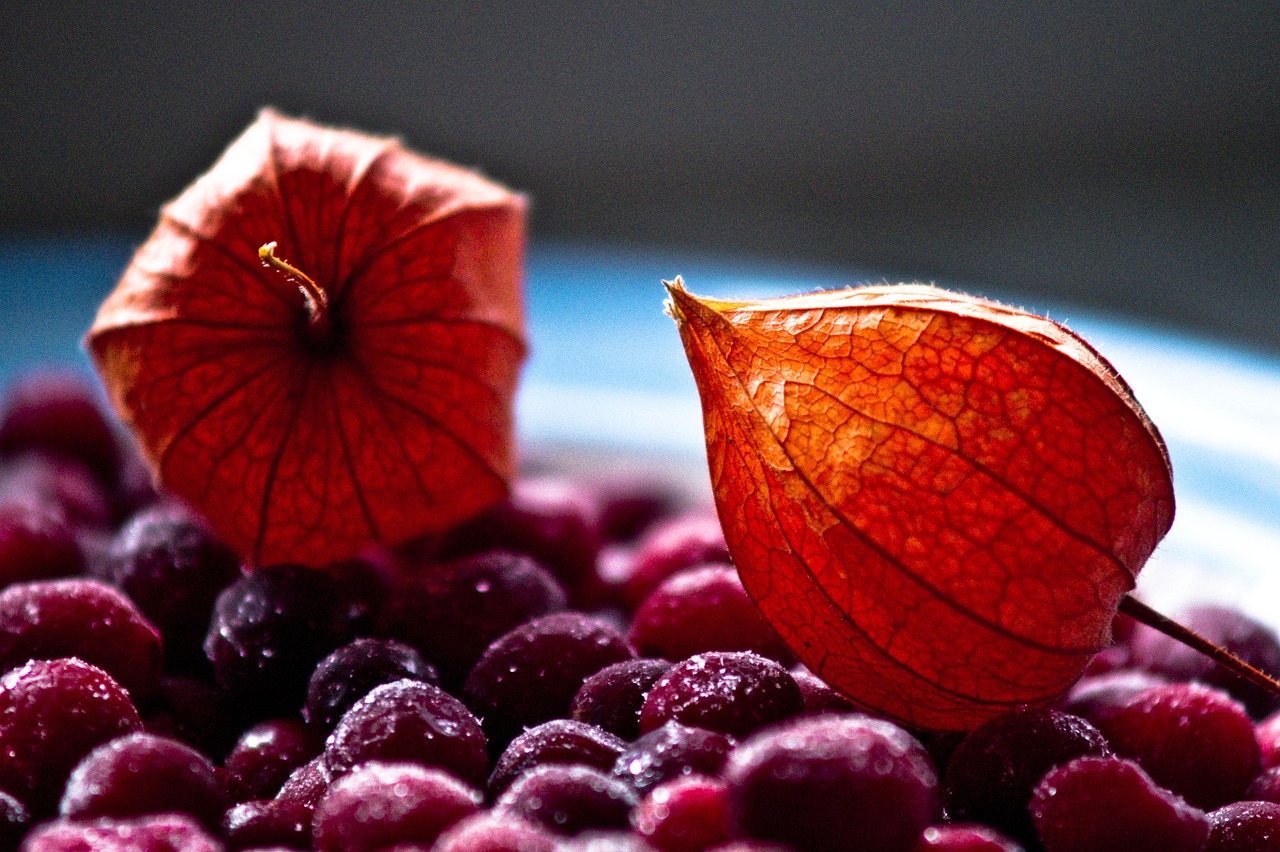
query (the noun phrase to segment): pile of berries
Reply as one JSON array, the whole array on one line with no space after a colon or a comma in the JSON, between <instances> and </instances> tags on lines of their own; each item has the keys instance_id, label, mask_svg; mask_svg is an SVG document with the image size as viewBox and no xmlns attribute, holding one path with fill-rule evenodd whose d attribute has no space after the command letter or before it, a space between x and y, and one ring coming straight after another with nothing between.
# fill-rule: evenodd
<instances>
[{"instance_id":1,"label":"pile of berries","mask_svg":"<svg viewBox=\"0 0 1280 852\"><path fill-rule=\"evenodd\" d=\"M1057 707L1024 709L995 719L967 736L925 734L861 713L793 659L744 594L710 509L684 507L663 485L632 479L588 483L531 475L518 482L510 501L445 535L328 567L267 566L247 572L191 511L153 491L144 468L117 438L85 384L62 374L27 376L6 391L0 417L0 848L37 851L319 849L328 852L483 852L487 850L902 850L1256 850L1280 848L1280 704L1164 638L1118 618L1115 641ZM1280 672L1280 644L1273 633L1235 611L1206 607L1184 614L1192 627L1264 669Z\"/></svg>"}]
</instances>

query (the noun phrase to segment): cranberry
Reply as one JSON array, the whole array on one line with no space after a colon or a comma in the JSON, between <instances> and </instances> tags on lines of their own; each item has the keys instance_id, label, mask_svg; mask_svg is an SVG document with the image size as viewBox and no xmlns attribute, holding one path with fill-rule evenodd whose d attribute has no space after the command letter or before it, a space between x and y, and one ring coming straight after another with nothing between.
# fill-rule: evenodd
<instances>
[{"instance_id":1,"label":"cranberry","mask_svg":"<svg viewBox=\"0 0 1280 852\"><path fill-rule=\"evenodd\" d=\"M1199 808L1210 809L1237 800L1261 769L1260 754L1252 723L1242 706L1222 691L1194 683L1178 683L1155 687L1140 694L1098 725L1117 754L1135 759L1155 780Z\"/></svg>"},{"instance_id":2,"label":"cranberry","mask_svg":"<svg viewBox=\"0 0 1280 852\"><path fill-rule=\"evenodd\" d=\"M51 509L74 524L97 528L107 528L112 520L112 512L107 491L91 470L82 463L73 458L34 452L26 452L0 464L0 503L22 502Z\"/></svg>"},{"instance_id":3,"label":"cranberry","mask_svg":"<svg viewBox=\"0 0 1280 852\"><path fill-rule=\"evenodd\" d=\"M432 848L432 852L507 852L512 849L521 852L563 852L559 836L552 833L540 825L508 813L484 811L463 819L440 835L436 843Z\"/></svg>"},{"instance_id":4,"label":"cranberry","mask_svg":"<svg viewBox=\"0 0 1280 852\"><path fill-rule=\"evenodd\" d=\"M514 629L496 640L479 660L467 679L464 692L468 705L481 717L492 746L500 750L524 728L554 718L569 716L570 703L586 678L608 665L632 658L632 651L618 631L603 622L578 613L566 612L541 617Z\"/></svg>"},{"instance_id":5,"label":"cranberry","mask_svg":"<svg viewBox=\"0 0 1280 852\"><path fill-rule=\"evenodd\" d=\"M777 663L750 652L707 652L690 658L672 667L650 689L641 710L640 730L648 732L671 720L719 731L737 737L745 736L760 727L801 713L804 708L803 696L791 675Z\"/></svg>"},{"instance_id":6,"label":"cranberry","mask_svg":"<svg viewBox=\"0 0 1280 852\"><path fill-rule=\"evenodd\" d=\"M275 719L255 725L243 734L224 762L224 766L237 775L254 798L269 798L277 793L284 782L294 770L320 754L322 745L314 731L296 719Z\"/></svg>"},{"instance_id":7,"label":"cranberry","mask_svg":"<svg viewBox=\"0 0 1280 852\"><path fill-rule=\"evenodd\" d=\"M592 828L627 827L629 810L637 803L635 793L623 782L599 770L587 766L545 765L534 769L519 777L496 802L495 808L538 823L557 832L570 835Z\"/></svg>"},{"instance_id":8,"label":"cranberry","mask_svg":"<svg viewBox=\"0 0 1280 852\"><path fill-rule=\"evenodd\" d=\"M628 741L639 735L639 716L646 694L655 682L671 667L671 663L662 660L636 659L613 664L588 677L575 695L571 705L571 714L574 719L598 726Z\"/></svg>"},{"instance_id":9,"label":"cranberry","mask_svg":"<svg viewBox=\"0 0 1280 852\"><path fill-rule=\"evenodd\" d=\"M661 785L651 790L632 812L631 821L634 830L652 844L665 852L697 852L729 840L731 831L727 787L723 781L699 776L686 776Z\"/></svg>"},{"instance_id":10,"label":"cranberry","mask_svg":"<svg viewBox=\"0 0 1280 852\"><path fill-rule=\"evenodd\" d=\"M298 804L312 810L323 796L332 782L333 778L325 763L324 756L321 755L294 770L284 782L275 798L276 801Z\"/></svg>"},{"instance_id":11,"label":"cranberry","mask_svg":"<svg viewBox=\"0 0 1280 852\"><path fill-rule=\"evenodd\" d=\"M984 825L957 823L927 827L913 852L1022 852L1023 847L993 828Z\"/></svg>"},{"instance_id":12,"label":"cranberry","mask_svg":"<svg viewBox=\"0 0 1280 852\"><path fill-rule=\"evenodd\" d=\"M196 821L187 815L171 813L122 820L107 819L85 822L60 820L39 825L24 841L21 852L222 852L223 845Z\"/></svg>"},{"instance_id":13,"label":"cranberry","mask_svg":"<svg viewBox=\"0 0 1280 852\"><path fill-rule=\"evenodd\" d=\"M565 609L567 595L557 579L529 555L493 549L449 564L427 566L397 594L384 613L385 631L411 644L438 667L444 683L451 687L460 684L491 642L530 619Z\"/></svg>"},{"instance_id":14,"label":"cranberry","mask_svg":"<svg viewBox=\"0 0 1280 852\"><path fill-rule=\"evenodd\" d=\"M170 812L190 814L210 828L217 828L225 811L231 804L228 792L220 780L213 765L204 755L177 741L144 733L135 733L111 741L90 752L71 773L58 810L63 817L81 821L101 817L123 818Z\"/></svg>"},{"instance_id":15,"label":"cranberry","mask_svg":"<svg viewBox=\"0 0 1280 852\"><path fill-rule=\"evenodd\" d=\"M624 473L607 477L592 483L591 489L599 509L599 526L605 541L616 542L633 540L659 519L672 511L677 502L677 496L670 484L645 475Z\"/></svg>"},{"instance_id":16,"label":"cranberry","mask_svg":"<svg viewBox=\"0 0 1280 852\"><path fill-rule=\"evenodd\" d=\"M162 678L158 696L151 702L144 717L145 728L150 732L184 741L206 754L213 756L225 755L241 733L242 721L237 712L237 708L225 691L200 679L186 676Z\"/></svg>"},{"instance_id":17,"label":"cranberry","mask_svg":"<svg viewBox=\"0 0 1280 852\"><path fill-rule=\"evenodd\" d=\"M10 670L32 659L79 658L108 672L139 702L147 700L158 689L163 665L163 655L160 633L137 610L131 601L113 587L94 580L70 579L42 581L12 585L0 592L0 669Z\"/></svg>"},{"instance_id":18,"label":"cranberry","mask_svg":"<svg viewBox=\"0 0 1280 852\"><path fill-rule=\"evenodd\" d=\"M400 843L416 843L429 847L444 830L478 810L483 798L478 791L444 771L413 764L372 761L357 768L333 783L315 810L313 820L314 845L318 852L373 852Z\"/></svg>"},{"instance_id":19,"label":"cranberry","mask_svg":"<svg viewBox=\"0 0 1280 852\"><path fill-rule=\"evenodd\" d=\"M1257 776L1247 789L1243 797L1244 800L1270 801L1271 802L1280 803L1280 767L1273 767L1265 770Z\"/></svg>"},{"instance_id":20,"label":"cranberry","mask_svg":"<svg viewBox=\"0 0 1280 852\"><path fill-rule=\"evenodd\" d=\"M238 850L253 847L286 847L290 849L311 849L313 809L298 803L274 800L253 800L238 804L228 810L223 817L221 828L230 848Z\"/></svg>"},{"instance_id":21,"label":"cranberry","mask_svg":"<svg viewBox=\"0 0 1280 852\"><path fill-rule=\"evenodd\" d=\"M1262 764L1264 768L1280 766L1280 712L1277 712L1257 724L1255 728L1255 736L1259 744Z\"/></svg>"},{"instance_id":22,"label":"cranberry","mask_svg":"<svg viewBox=\"0 0 1280 852\"><path fill-rule=\"evenodd\" d=\"M1204 852L1272 852L1280 847L1280 803L1257 801L1240 801L1225 806L1208 814L1210 829L1208 842L1204 848Z\"/></svg>"},{"instance_id":23,"label":"cranberry","mask_svg":"<svg viewBox=\"0 0 1280 852\"><path fill-rule=\"evenodd\" d=\"M73 530L61 513L46 505L12 501L0 504L0 588L16 583L72 576L85 570L86 561Z\"/></svg>"},{"instance_id":24,"label":"cranberry","mask_svg":"<svg viewBox=\"0 0 1280 852\"><path fill-rule=\"evenodd\" d=\"M719 521L712 511L704 509L687 513L661 522L647 532L638 545L624 590L625 599L632 608L639 607L652 591L668 577L683 569L706 563L723 563L731 560Z\"/></svg>"},{"instance_id":25,"label":"cranberry","mask_svg":"<svg viewBox=\"0 0 1280 852\"><path fill-rule=\"evenodd\" d=\"M581 764L604 770L610 770L627 745L622 739L599 728L580 722L557 718L527 730L513 740L498 760L488 782L488 795L493 799L504 790L521 774L538 765L553 764Z\"/></svg>"},{"instance_id":26,"label":"cranberry","mask_svg":"<svg viewBox=\"0 0 1280 852\"><path fill-rule=\"evenodd\" d=\"M655 730L640 737L621 753L614 765L613 774L627 782L641 795L662 783L682 776L697 774L708 776L718 775L735 744L733 739L721 733L670 722Z\"/></svg>"},{"instance_id":27,"label":"cranberry","mask_svg":"<svg viewBox=\"0 0 1280 852\"><path fill-rule=\"evenodd\" d=\"M809 716L769 728L746 740L731 755L724 771L736 824L749 836L789 843L811 851L846 849L851 838L857 837L861 848L910 852L926 827L939 821L942 814L938 780L931 759L921 744L900 727L881 719L856 714Z\"/></svg>"},{"instance_id":28,"label":"cranberry","mask_svg":"<svg viewBox=\"0 0 1280 852\"><path fill-rule=\"evenodd\" d=\"M1136 763L1124 758L1087 756L1076 759L1048 772L1037 786L1031 800L1030 813L1045 852L1126 852L1137 849L1158 849L1164 852L1194 852L1202 847L1209 833L1209 823L1206 814L1155 783Z\"/></svg>"},{"instance_id":29,"label":"cranberry","mask_svg":"<svg viewBox=\"0 0 1280 852\"><path fill-rule=\"evenodd\" d=\"M260 569L238 579L219 594L203 649L213 665L220 684L253 711L274 715L295 711L303 704L308 678L319 660L349 639L333 582L324 574L306 567L286 565Z\"/></svg>"},{"instance_id":30,"label":"cranberry","mask_svg":"<svg viewBox=\"0 0 1280 852\"><path fill-rule=\"evenodd\" d=\"M788 665L793 658L787 647L764 618L749 597L734 567L729 564L709 564L679 572L663 581L645 600L634 615L629 638L639 653L674 660L681 660L706 651L751 651Z\"/></svg>"},{"instance_id":31,"label":"cranberry","mask_svg":"<svg viewBox=\"0 0 1280 852\"><path fill-rule=\"evenodd\" d=\"M1083 678L1073 686L1061 704L1060 709L1086 719L1095 725L1120 709L1139 693L1168 682L1165 678L1142 670L1134 669L1122 669Z\"/></svg>"},{"instance_id":32,"label":"cranberry","mask_svg":"<svg viewBox=\"0 0 1280 852\"><path fill-rule=\"evenodd\" d=\"M437 683L436 672L415 649L396 641L365 638L356 640L333 652L318 665L310 678L303 715L308 722L326 730L331 729L351 706L375 687L399 680L408 679L431 683Z\"/></svg>"},{"instance_id":33,"label":"cranberry","mask_svg":"<svg viewBox=\"0 0 1280 852\"><path fill-rule=\"evenodd\" d=\"M0 762L0 789L10 792L29 806L37 818L53 812L68 774L84 755L105 741L138 730L142 724L127 692L103 670L77 659L35 660L0 677L0 752L6 759Z\"/></svg>"},{"instance_id":34,"label":"cranberry","mask_svg":"<svg viewBox=\"0 0 1280 852\"><path fill-rule=\"evenodd\" d=\"M113 541L102 569L103 577L123 590L164 636L167 656L174 670L189 670L203 658L201 647L214 603L220 591L240 576L240 562L233 552L219 541L188 509L173 503L161 503L143 510L126 522Z\"/></svg>"},{"instance_id":35,"label":"cranberry","mask_svg":"<svg viewBox=\"0 0 1280 852\"><path fill-rule=\"evenodd\" d=\"M789 671L801 692L804 702L804 713L808 714L856 712L857 708L851 701L828 685L804 666L795 666Z\"/></svg>"},{"instance_id":36,"label":"cranberry","mask_svg":"<svg viewBox=\"0 0 1280 852\"><path fill-rule=\"evenodd\" d=\"M388 762L412 762L446 769L474 786L482 785L488 773L486 742L479 722L462 703L436 686L418 681L402 680L377 687L356 703L342 718L326 742L325 763L334 776L339 776L361 763L373 760Z\"/></svg>"},{"instance_id":37,"label":"cranberry","mask_svg":"<svg viewBox=\"0 0 1280 852\"><path fill-rule=\"evenodd\" d=\"M1025 842L1035 837L1027 807L1036 784L1051 769L1083 755L1102 756L1110 753L1106 740L1096 728L1079 717L1044 708L1027 708L1006 713L991 720L970 733L951 755L944 778L944 795L949 816L954 819L979 821L992 825Z\"/></svg>"},{"instance_id":38,"label":"cranberry","mask_svg":"<svg viewBox=\"0 0 1280 852\"><path fill-rule=\"evenodd\" d=\"M0 401L0 456L32 449L52 451L76 458L87 465L106 482L114 481L118 472L120 455L114 433L103 414L92 386L80 374L62 371L48 371L22 376L11 384Z\"/></svg>"}]
</instances>

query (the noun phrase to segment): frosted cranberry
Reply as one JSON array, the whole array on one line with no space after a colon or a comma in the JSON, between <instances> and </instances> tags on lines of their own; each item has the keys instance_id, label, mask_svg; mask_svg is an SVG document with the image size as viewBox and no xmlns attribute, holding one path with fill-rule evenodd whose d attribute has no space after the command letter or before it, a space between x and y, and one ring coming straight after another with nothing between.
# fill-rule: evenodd
<instances>
[{"instance_id":1,"label":"frosted cranberry","mask_svg":"<svg viewBox=\"0 0 1280 852\"><path fill-rule=\"evenodd\" d=\"M70 775L59 808L60 816L78 820L106 817L122 818L169 812L185 813L216 829L231 801L210 760L203 755L178 741L143 733L135 733L111 741L95 749L84 758Z\"/></svg>"},{"instance_id":2,"label":"frosted cranberry","mask_svg":"<svg viewBox=\"0 0 1280 852\"><path fill-rule=\"evenodd\" d=\"M1140 693L1168 682L1166 678L1138 669L1122 669L1083 678L1070 690L1059 709L1086 719L1096 726L1099 722L1120 709Z\"/></svg>"},{"instance_id":3,"label":"frosted cranberry","mask_svg":"<svg viewBox=\"0 0 1280 852\"><path fill-rule=\"evenodd\" d=\"M614 735L592 725L565 719L556 719L527 730L513 740L498 760L488 782L488 794L492 799L505 790L516 777L535 766L545 764L579 764L609 771L626 746L626 742Z\"/></svg>"},{"instance_id":4,"label":"frosted cranberry","mask_svg":"<svg viewBox=\"0 0 1280 852\"><path fill-rule=\"evenodd\" d=\"M1259 722L1255 728L1255 737L1259 744L1262 766L1266 768L1280 766L1280 711Z\"/></svg>"},{"instance_id":5,"label":"frosted cranberry","mask_svg":"<svg viewBox=\"0 0 1280 852\"><path fill-rule=\"evenodd\" d=\"M938 780L932 762L922 745L904 730L890 722L861 715L804 717L763 731L745 741L731 754L724 771L736 824L748 836L789 843L810 851L847 849L851 838L857 838L860 848L910 852L926 827L939 821L942 814Z\"/></svg>"},{"instance_id":6,"label":"frosted cranberry","mask_svg":"<svg viewBox=\"0 0 1280 852\"><path fill-rule=\"evenodd\" d=\"M1036 784L1050 769L1085 755L1098 756L1110 754L1106 740L1094 726L1077 716L1044 708L1027 708L1000 715L971 732L951 755L944 778L944 795L949 817L959 820L975 820L992 825L1025 842L1035 837L1027 807Z\"/></svg>"},{"instance_id":7,"label":"frosted cranberry","mask_svg":"<svg viewBox=\"0 0 1280 852\"><path fill-rule=\"evenodd\" d=\"M1226 691L1242 703L1253 718L1260 718L1280 708L1280 697L1235 675L1206 656L1148 627L1140 626L1131 641L1135 664L1172 680L1195 680ZM1175 619L1213 643L1267 673L1280 674L1280 639L1271 628L1235 609L1210 604L1188 608Z\"/></svg>"},{"instance_id":8,"label":"frosted cranberry","mask_svg":"<svg viewBox=\"0 0 1280 852\"><path fill-rule=\"evenodd\" d=\"M146 508L126 522L114 539L102 569L104 578L123 590L162 632L171 668L187 670L203 659L201 647L214 603L220 591L240 576L240 562L233 552L219 541L190 510L172 502Z\"/></svg>"},{"instance_id":9,"label":"frosted cranberry","mask_svg":"<svg viewBox=\"0 0 1280 852\"><path fill-rule=\"evenodd\" d=\"M47 371L22 376L8 387L0 404L0 455L11 455L25 450L36 449L58 452L82 461L108 482L114 481L118 472L119 453L115 436L99 405L93 387L79 374L66 371Z\"/></svg>"},{"instance_id":10,"label":"frosted cranberry","mask_svg":"<svg viewBox=\"0 0 1280 852\"><path fill-rule=\"evenodd\" d=\"M6 757L0 764L0 788L11 793L27 804L36 818L52 812L70 771L82 757L103 742L138 729L142 724L127 692L103 670L77 659L35 660L0 677L0 753Z\"/></svg>"},{"instance_id":11,"label":"frosted cranberry","mask_svg":"<svg viewBox=\"0 0 1280 852\"><path fill-rule=\"evenodd\" d=\"M789 671L800 690L804 701L804 713L808 714L856 712L856 707L844 696L832 688L810 671L802 666L796 666Z\"/></svg>"},{"instance_id":12,"label":"frosted cranberry","mask_svg":"<svg viewBox=\"0 0 1280 852\"><path fill-rule=\"evenodd\" d=\"M929 827L925 829L913 852L1022 852L1022 846L993 828L978 824L949 824Z\"/></svg>"},{"instance_id":13,"label":"frosted cranberry","mask_svg":"<svg viewBox=\"0 0 1280 852\"><path fill-rule=\"evenodd\" d=\"M1272 852L1280 847L1280 804L1258 801L1239 801L1215 810L1208 815L1210 826L1209 840L1202 852Z\"/></svg>"},{"instance_id":14,"label":"frosted cranberry","mask_svg":"<svg viewBox=\"0 0 1280 852\"><path fill-rule=\"evenodd\" d=\"M69 579L17 584L0 591L0 669L10 670L32 659L77 657L106 671L139 702L147 700L158 688L163 666L163 653L160 634L138 611L130 600L113 587L94 580Z\"/></svg>"},{"instance_id":15,"label":"frosted cranberry","mask_svg":"<svg viewBox=\"0 0 1280 852\"><path fill-rule=\"evenodd\" d=\"M6 791L0 790L0 849L16 849L22 837L30 827L31 821L30 813L25 804Z\"/></svg>"},{"instance_id":16,"label":"frosted cranberry","mask_svg":"<svg viewBox=\"0 0 1280 852\"><path fill-rule=\"evenodd\" d=\"M559 836L536 824L510 814L485 811L465 818L441 834L431 852L509 852L514 849L523 852L562 852Z\"/></svg>"},{"instance_id":17,"label":"frosted cranberry","mask_svg":"<svg viewBox=\"0 0 1280 852\"><path fill-rule=\"evenodd\" d=\"M143 722L148 732L177 739L189 744L208 755L225 755L241 734L242 722L233 703L225 691L200 679L184 676L162 678L158 694L148 707Z\"/></svg>"},{"instance_id":18,"label":"frosted cranberry","mask_svg":"<svg viewBox=\"0 0 1280 852\"><path fill-rule=\"evenodd\" d=\"M641 710L640 731L649 732L669 721L720 731L736 737L742 737L765 725L802 713L804 708L803 696L791 675L776 662L749 652L709 652L694 656L672 667L650 689Z\"/></svg>"},{"instance_id":19,"label":"frosted cranberry","mask_svg":"<svg viewBox=\"0 0 1280 852\"><path fill-rule=\"evenodd\" d=\"M289 775L297 768L320 754L322 745L313 729L294 719L275 719L255 725L244 733L224 761L224 766L239 777L254 798L268 798L275 795Z\"/></svg>"},{"instance_id":20,"label":"frosted cranberry","mask_svg":"<svg viewBox=\"0 0 1280 852\"><path fill-rule=\"evenodd\" d=\"M495 808L538 823L562 834L572 835L591 828L625 828L628 824L628 814L636 802L635 793L626 784L604 772L587 766L549 765L533 769L518 778L497 800Z\"/></svg>"},{"instance_id":21,"label":"frosted cranberry","mask_svg":"<svg viewBox=\"0 0 1280 852\"><path fill-rule=\"evenodd\" d=\"M574 836L565 838L561 847L562 852L658 852L655 847L633 832L620 829L588 829Z\"/></svg>"},{"instance_id":22,"label":"frosted cranberry","mask_svg":"<svg viewBox=\"0 0 1280 852\"><path fill-rule=\"evenodd\" d=\"M221 829L230 849L238 850L253 847L286 847L292 849L311 849L312 809L298 803L273 800L253 800L238 804L228 810L223 817Z\"/></svg>"},{"instance_id":23,"label":"frosted cranberry","mask_svg":"<svg viewBox=\"0 0 1280 852\"><path fill-rule=\"evenodd\" d=\"M332 782L332 775L328 769L322 755L295 769L284 782L274 800L285 802L299 804L312 810L323 796Z\"/></svg>"},{"instance_id":24,"label":"frosted cranberry","mask_svg":"<svg viewBox=\"0 0 1280 852\"><path fill-rule=\"evenodd\" d=\"M261 713L280 714L295 711L303 705L308 677L322 658L349 639L334 585L324 573L300 566L284 565L260 569L239 578L218 596L203 649L214 667L219 683L246 706Z\"/></svg>"},{"instance_id":25,"label":"frosted cranberry","mask_svg":"<svg viewBox=\"0 0 1280 852\"><path fill-rule=\"evenodd\" d=\"M631 649L617 630L601 621L576 613L566 612L545 616L526 623L503 635L486 650L468 677L463 691L468 705L481 717L492 746L499 750L524 728L555 718L568 716L571 702L586 678L607 666L634 657Z\"/></svg>"},{"instance_id":26,"label":"frosted cranberry","mask_svg":"<svg viewBox=\"0 0 1280 852\"><path fill-rule=\"evenodd\" d=\"M639 542L624 590L625 599L632 608L639 607L652 591L664 580L678 571L706 563L722 563L731 561L718 518L710 510L698 510L666 520L651 528Z\"/></svg>"},{"instance_id":27,"label":"frosted cranberry","mask_svg":"<svg viewBox=\"0 0 1280 852\"><path fill-rule=\"evenodd\" d=\"M23 502L53 509L72 523L93 527L107 527L111 522L113 514L106 489L90 469L76 459L37 452L26 452L0 464L0 502Z\"/></svg>"},{"instance_id":28,"label":"frosted cranberry","mask_svg":"<svg viewBox=\"0 0 1280 852\"><path fill-rule=\"evenodd\" d=\"M793 658L790 652L750 599L734 567L729 564L710 564L680 572L663 581L645 600L635 613L628 638L640 654L679 661L706 651L750 651L788 664Z\"/></svg>"},{"instance_id":29,"label":"frosted cranberry","mask_svg":"<svg viewBox=\"0 0 1280 852\"><path fill-rule=\"evenodd\" d=\"M413 764L374 761L357 768L333 783L315 810L313 822L314 845L318 852L371 852L400 843L418 843L429 847L443 830L477 811L482 800L481 793L444 771Z\"/></svg>"},{"instance_id":30,"label":"frosted cranberry","mask_svg":"<svg viewBox=\"0 0 1280 852\"><path fill-rule=\"evenodd\" d=\"M658 786L649 792L633 811L630 818L633 829L650 843L665 852L697 852L730 839L729 801L726 785L720 780L697 776L686 776Z\"/></svg>"},{"instance_id":31,"label":"frosted cranberry","mask_svg":"<svg viewBox=\"0 0 1280 852\"><path fill-rule=\"evenodd\" d=\"M655 730L640 737L621 753L614 765L613 774L624 780L640 794L644 794L661 783L685 776L696 774L707 776L718 776L736 740L717 732L670 722Z\"/></svg>"},{"instance_id":32,"label":"frosted cranberry","mask_svg":"<svg viewBox=\"0 0 1280 852\"><path fill-rule=\"evenodd\" d=\"M1265 770L1257 776L1247 789L1243 797L1244 800L1266 801L1280 803L1280 767L1273 767Z\"/></svg>"},{"instance_id":33,"label":"frosted cranberry","mask_svg":"<svg viewBox=\"0 0 1280 852\"><path fill-rule=\"evenodd\" d=\"M222 852L224 846L194 819L184 814L171 813L123 820L107 819L84 822L59 820L38 826L24 841L21 852Z\"/></svg>"},{"instance_id":34,"label":"frosted cranberry","mask_svg":"<svg viewBox=\"0 0 1280 852\"><path fill-rule=\"evenodd\" d=\"M81 573L85 569L86 561L73 530L62 514L47 506L30 503L12 501L0 504L0 588L15 583L66 577Z\"/></svg>"},{"instance_id":35,"label":"frosted cranberry","mask_svg":"<svg viewBox=\"0 0 1280 852\"><path fill-rule=\"evenodd\" d=\"M445 685L460 685L490 643L527 620L565 609L567 595L557 579L530 556L509 551L493 550L450 563L428 566L389 603L384 615L386 632L411 644L438 667Z\"/></svg>"},{"instance_id":36,"label":"frosted cranberry","mask_svg":"<svg viewBox=\"0 0 1280 852\"><path fill-rule=\"evenodd\" d=\"M636 659L613 664L588 677L575 695L570 707L572 717L576 720L597 726L627 740L633 739L639 735L639 716L646 694L655 682L672 666L666 660Z\"/></svg>"},{"instance_id":37,"label":"frosted cranberry","mask_svg":"<svg viewBox=\"0 0 1280 852\"><path fill-rule=\"evenodd\" d=\"M1118 757L1081 757L1050 771L1037 785L1030 804L1030 812L1039 838L1047 852L1130 852L1137 849L1158 849L1164 852L1193 852L1200 849L1208 836L1209 822L1204 813L1158 785L1134 762Z\"/></svg>"},{"instance_id":38,"label":"frosted cranberry","mask_svg":"<svg viewBox=\"0 0 1280 852\"><path fill-rule=\"evenodd\" d=\"M449 534L441 552L447 556L460 556L491 549L503 549L528 554L550 570L571 591L581 588L592 578L601 544L597 507L589 494L576 483L548 478L517 481L509 500L461 526Z\"/></svg>"},{"instance_id":39,"label":"frosted cranberry","mask_svg":"<svg viewBox=\"0 0 1280 852\"><path fill-rule=\"evenodd\" d=\"M334 776L339 776L358 764L374 760L388 762L410 762L439 767L478 787L483 784L488 772L488 761L485 738L478 720L461 702L436 686L418 681L402 680L377 687L356 703L342 718L326 742L325 763Z\"/></svg>"},{"instance_id":40,"label":"frosted cranberry","mask_svg":"<svg viewBox=\"0 0 1280 852\"><path fill-rule=\"evenodd\" d=\"M1117 712L1100 722L1099 727L1117 754L1135 759L1157 782L1199 808L1210 809L1237 800L1261 769L1259 749L1251 721L1241 705L1222 691L1192 682L1158 686L1139 694Z\"/></svg>"},{"instance_id":41,"label":"frosted cranberry","mask_svg":"<svg viewBox=\"0 0 1280 852\"><path fill-rule=\"evenodd\" d=\"M396 641L365 638L356 640L333 652L318 665L310 678L303 715L308 722L325 730L330 729L353 704L377 686L405 679L437 683L436 672L415 649Z\"/></svg>"}]
</instances>

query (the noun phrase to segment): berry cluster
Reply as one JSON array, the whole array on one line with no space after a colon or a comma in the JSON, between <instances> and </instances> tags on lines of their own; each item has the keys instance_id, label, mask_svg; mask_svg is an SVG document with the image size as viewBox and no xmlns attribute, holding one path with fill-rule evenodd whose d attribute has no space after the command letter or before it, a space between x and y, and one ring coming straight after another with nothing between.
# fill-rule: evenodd
<instances>
[{"instance_id":1,"label":"berry cluster","mask_svg":"<svg viewBox=\"0 0 1280 852\"><path fill-rule=\"evenodd\" d=\"M247 572L192 512L154 492L141 464L121 445L84 385L65 376L40 374L9 388L0 416L0 848L36 851L319 849L328 852L483 852L487 850L901 850L1256 850L1280 848L1280 704L1150 632L1119 618L1116 641L1056 708L1028 708L999 717L965 737L925 734L861 713L797 663L753 607L732 568L717 521L707 509L683 509L663 487L641 481L583 484L543 478L522 479L508 502L443 536L321 569L277 564ZM1203 607L1186 615L1193 627L1263 668L1280 669L1276 635L1234 611Z\"/></svg>"}]
</instances>

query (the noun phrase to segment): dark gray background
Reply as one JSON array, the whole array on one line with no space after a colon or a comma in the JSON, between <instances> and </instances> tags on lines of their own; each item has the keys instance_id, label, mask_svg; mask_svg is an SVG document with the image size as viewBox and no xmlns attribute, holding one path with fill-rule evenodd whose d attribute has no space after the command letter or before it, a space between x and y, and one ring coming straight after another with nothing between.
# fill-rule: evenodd
<instances>
[{"instance_id":1,"label":"dark gray background","mask_svg":"<svg viewBox=\"0 0 1280 852\"><path fill-rule=\"evenodd\" d=\"M0 15L0 235L114 230L144 236L160 205L212 162L261 105L406 138L414 147L476 166L533 196L535 235L710 250L882 270L887 278L918 278L1105 308L1280 352L1280 17L1274 2L1228 3L569 3L35 3L10 1Z\"/></svg>"}]
</instances>

